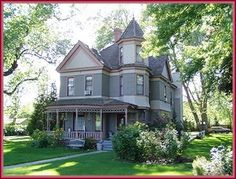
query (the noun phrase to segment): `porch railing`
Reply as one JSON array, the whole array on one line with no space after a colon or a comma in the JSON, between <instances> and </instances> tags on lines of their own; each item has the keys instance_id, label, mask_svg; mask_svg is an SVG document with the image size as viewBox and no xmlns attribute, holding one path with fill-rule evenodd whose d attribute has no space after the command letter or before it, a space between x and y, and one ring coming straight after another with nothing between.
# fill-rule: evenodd
<instances>
[{"instance_id":1,"label":"porch railing","mask_svg":"<svg viewBox=\"0 0 236 179\"><path fill-rule=\"evenodd\" d=\"M102 140L102 132L83 132L73 131L69 132L65 131L64 134L64 138L67 139L79 139L92 138L98 140Z\"/></svg>"}]
</instances>

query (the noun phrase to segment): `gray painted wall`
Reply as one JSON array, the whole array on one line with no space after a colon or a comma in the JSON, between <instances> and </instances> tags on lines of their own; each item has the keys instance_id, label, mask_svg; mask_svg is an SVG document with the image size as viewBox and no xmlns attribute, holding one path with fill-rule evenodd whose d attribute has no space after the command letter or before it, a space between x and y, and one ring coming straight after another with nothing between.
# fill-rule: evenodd
<instances>
[{"instance_id":1,"label":"gray painted wall","mask_svg":"<svg viewBox=\"0 0 236 179\"><path fill-rule=\"evenodd\" d=\"M100 73L98 74L93 74L93 89L92 96L98 96L115 97L119 97L120 95L120 77L119 75L115 76L109 76L105 74ZM132 96L136 95L136 74L130 73L125 73L127 74L123 74L123 90L124 96L127 95L131 95ZM85 76L87 75L78 75L74 76L71 76L75 78L75 95L73 96L82 97L86 95L84 95L85 85ZM60 79L60 89L59 96L62 97L67 97L67 77L65 76L61 76ZM144 94L145 96L149 96L149 79L148 75L144 75Z\"/></svg>"}]
</instances>

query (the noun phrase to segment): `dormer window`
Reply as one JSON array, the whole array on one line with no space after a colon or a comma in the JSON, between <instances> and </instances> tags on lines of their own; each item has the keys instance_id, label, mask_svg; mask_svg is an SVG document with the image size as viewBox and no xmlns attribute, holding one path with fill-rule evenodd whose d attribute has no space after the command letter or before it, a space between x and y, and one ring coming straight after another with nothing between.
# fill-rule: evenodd
<instances>
[{"instance_id":1,"label":"dormer window","mask_svg":"<svg viewBox=\"0 0 236 179\"><path fill-rule=\"evenodd\" d=\"M67 80L67 95L69 96L73 96L74 94L74 77L69 77Z\"/></svg>"},{"instance_id":2,"label":"dormer window","mask_svg":"<svg viewBox=\"0 0 236 179\"><path fill-rule=\"evenodd\" d=\"M143 62L143 61L140 55L141 50L141 46L139 45L137 45L136 48L136 61L139 62Z\"/></svg>"},{"instance_id":3,"label":"dormer window","mask_svg":"<svg viewBox=\"0 0 236 179\"><path fill-rule=\"evenodd\" d=\"M123 64L123 47L120 47L119 53L120 55L119 54L120 60L120 64Z\"/></svg>"}]
</instances>

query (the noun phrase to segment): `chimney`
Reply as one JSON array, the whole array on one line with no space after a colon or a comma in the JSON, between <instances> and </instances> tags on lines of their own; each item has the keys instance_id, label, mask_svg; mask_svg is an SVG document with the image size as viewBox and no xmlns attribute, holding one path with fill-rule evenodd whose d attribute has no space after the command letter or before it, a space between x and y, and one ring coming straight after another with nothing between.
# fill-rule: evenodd
<instances>
[{"instance_id":1,"label":"chimney","mask_svg":"<svg viewBox=\"0 0 236 179\"><path fill-rule=\"evenodd\" d=\"M116 42L120 39L122 32L122 30L118 28L115 28L114 31L114 41Z\"/></svg>"}]
</instances>

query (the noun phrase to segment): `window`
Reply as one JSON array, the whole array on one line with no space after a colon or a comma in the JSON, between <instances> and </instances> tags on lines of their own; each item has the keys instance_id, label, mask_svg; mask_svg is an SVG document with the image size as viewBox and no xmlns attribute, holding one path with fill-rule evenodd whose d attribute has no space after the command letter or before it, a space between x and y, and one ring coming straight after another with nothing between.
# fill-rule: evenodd
<instances>
[{"instance_id":1,"label":"window","mask_svg":"<svg viewBox=\"0 0 236 179\"><path fill-rule=\"evenodd\" d=\"M165 85L164 88L164 99L167 103L167 89Z\"/></svg>"},{"instance_id":2,"label":"window","mask_svg":"<svg viewBox=\"0 0 236 179\"><path fill-rule=\"evenodd\" d=\"M171 91L170 96L170 104L173 105L173 96L171 95L173 95Z\"/></svg>"},{"instance_id":3,"label":"window","mask_svg":"<svg viewBox=\"0 0 236 179\"><path fill-rule=\"evenodd\" d=\"M83 130L84 132L85 128L85 119L83 114L78 114L77 119L76 121L75 119L75 130Z\"/></svg>"},{"instance_id":4,"label":"window","mask_svg":"<svg viewBox=\"0 0 236 179\"><path fill-rule=\"evenodd\" d=\"M137 82L136 80L137 88L137 94L139 95L143 95L144 93L144 76L142 75L137 75Z\"/></svg>"},{"instance_id":5,"label":"window","mask_svg":"<svg viewBox=\"0 0 236 179\"><path fill-rule=\"evenodd\" d=\"M96 131L101 131L101 125L102 127L101 122L100 114L96 114Z\"/></svg>"},{"instance_id":6,"label":"window","mask_svg":"<svg viewBox=\"0 0 236 179\"><path fill-rule=\"evenodd\" d=\"M69 77L67 83L67 95L70 96L74 95L74 77Z\"/></svg>"},{"instance_id":7,"label":"window","mask_svg":"<svg viewBox=\"0 0 236 179\"><path fill-rule=\"evenodd\" d=\"M123 76L121 74L120 79L120 96L123 96Z\"/></svg>"},{"instance_id":8,"label":"window","mask_svg":"<svg viewBox=\"0 0 236 179\"><path fill-rule=\"evenodd\" d=\"M123 47L120 47L120 64L123 64Z\"/></svg>"},{"instance_id":9,"label":"window","mask_svg":"<svg viewBox=\"0 0 236 179\"><path fill-rule=\"evenodd\" d=\"M139 45L137 45L136 48L136 61L139 62L143 62L143 61L140 55L141 50L141 46Z\"/></svg>"},{"instance_id":10,"label":"window","mask_svg":"<svg viewBox=\"0 0 236 179\"><path fill-rule=\"evenodd\" d=\"M85 79L85 90L88 91L92 91L92 80L93 80L92 76L86 76Z\"/></svg>"}]
</instances>

